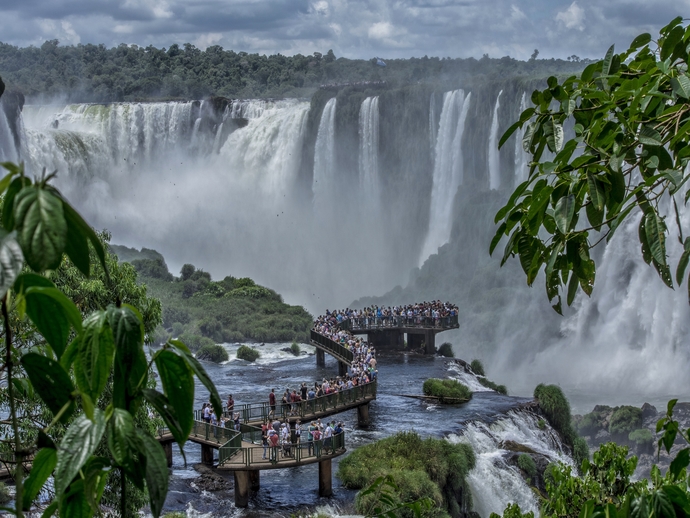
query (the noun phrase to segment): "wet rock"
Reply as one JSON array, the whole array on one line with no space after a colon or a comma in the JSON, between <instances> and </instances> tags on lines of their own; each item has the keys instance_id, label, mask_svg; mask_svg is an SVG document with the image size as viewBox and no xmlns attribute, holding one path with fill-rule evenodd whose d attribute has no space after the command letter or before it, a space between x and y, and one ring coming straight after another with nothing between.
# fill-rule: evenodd
<instances>
[{"instance_id":1,"label":"wet rock","mask_svg":"<svg viewBox=\"0 0 690 518\"><path fill-rule=\"evenodd\" d=\"M200 477L194 480L194 485L201 491L221 491L228 490L233 486L227 479L212 468L204 464L196 464L192 467L200 474Z\"/></svg>"},{"instance_id":2,"label":"wet rock","mask_svg":"<svg viewBox=\"0 0 690 518\"><path fill-rule=\"evenodd\" d=\"M516 442L514 441L508 440L503 442L498 446L502 449L518 453L523 453L536 454L537 452L525 445Z\"/></svg>"},{"instance_id":3,"label":"wet rock","mask_svg":"<svg viewBox=\"0 0 690 518\"><path fill-rule=\"evenodd\" d=\"M612 439L611 438L611 434L608 430L600 429L596 434L594 440L598 443L607 442Z\"/></svg>"},{"instance_id":4,"label":"wet rock","mask_svg":"<svg viewBox=\"0 0 690 518\"><path fill-rule=\"evenodd\" d=\"M650 404L645 402L641 408L642 412L642 417L643 421L644 419L652 417L656 418L658 414L657 408Z\"/></svg>"}]
</instances>

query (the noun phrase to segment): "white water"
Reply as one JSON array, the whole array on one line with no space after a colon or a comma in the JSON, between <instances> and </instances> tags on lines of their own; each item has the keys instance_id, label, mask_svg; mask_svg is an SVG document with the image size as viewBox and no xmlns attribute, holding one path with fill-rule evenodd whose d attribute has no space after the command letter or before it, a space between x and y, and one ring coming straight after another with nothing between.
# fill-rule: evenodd
<instances>
[{"instance_id":1,"label":"white water","mask_svg":"<svg viewBox=\"0 0 690 518\"><path fill-rule=\"evenodd\" d=\"M573 460L565 454L557 433L545 422L542 430L539 426L540 418L528 411L514 410L490 425L482 422L474 422L468 425L463 433L459 435L452 434L447 439L453 443L466 443L473 447L476 455L476 464L467 477L473 499L473 509L483 518L488 518L493 511L501 516L508 503L518 503L523 513L531 511L538 517L539 505L532 491L521 475L518 468L507 463L505 456L510 453L500 447L504 441L514 441L548 457L551 462L560 461L573 466Z\"/></svg>"},{"instance_id":2,"label":"white water","mask_svg":"<svg viewBox=\"0 0 690 518\"><path fill-rule=\"evenodd\" d=\"M366 208L370 209L370 216L375 216L379 211L381 201L378 159L379 145L379 97L367 97L362 103L359 115L359 162L360 190L365 201Z\"/></svg>"},{"instance_id":3,"label":"white water","mask_svg":"<svg viewBox=\"0 0 690 518\"><path fill-rule=\"evenodd\" d=\"M5 112L0 105L0 161L11 161L16 162L18 159L17 152L14 141Z\"/></svg>"},{"instance_id":4,"label":"white water","mask_svg":"<svg viewBox=\"0 0 690 518\"><path fill-rule=\"evenodd\" d=\"M501 90L498 94L494 108L489 140L488 153L489 181L489 186L491 190L496 190L500 188L501 181L500 174L500 160L498 146L498 112L500 105L500 98L503 91Z\"/></svg>"},{"instance_id":5,"label":"white water","mask_svg":"<svg viewBox=\"0 0 690 518\"><path fill-rule=\"evenodd\" d=\"M314 210L316 218L324 218L329 223L332 219L333 200L336 193L335 164L335 125L336 97L329 100L324 107L319 124L315 148L313 183L312 188L314 195Z\"/></svg>"},{"instance_id":6,"label":"white water","mask_svg":"<svg viewBox=\"0 0 690 518\"><path fill-rule=\"evenodd\" d=\"M435 156L433 152L435 149L435 145L437 140L438 128L438 124L436 121L436 108L435 95L432 93L430 97L429 122L429 134L430 144L432 163L435 159Z\"/></svg>"},{"instance_id":7,"label":"white water","mask_svg":"<svg viewBox=\"0 0 690 518\"><path fill-rule=\"evenodd\" d=\"M493 392L492 390L482 385L479 381L478 376L473 373L467 371L460 365L456 363L450 363L448 367L450 378L455 379L468 387L473 392Z\"/></svg>"},{"instance_id":8,"label":"white water","mask_svg":"<svg viewBox=\"0 0 690 518\"><path fill-rule=\"evenodd\" d=\"M449 241L452 226L453 206L453 201L458 188L462 183L463 169L461 144L470 101L471 93L466 96L462 89L444 93L444 99L435 148L435 156L430 211L429 228L420 257L420 265L441 246Z\"/></svg>"},{"instance_id":9,"label":"white water","mask_svg":"<svg viewBox=\"0 0 690 518\"><path fill-rule=\"evenodd\" d=\"M528 165L531 156L524 150L522 142L525 132L527 126L523 126L523 128L518 128L515 133L515 162L515 187L527 179L529 171ZM527 108L526 93L523 91L520 104L520 114Z\"/></svg>"}]
</instances>

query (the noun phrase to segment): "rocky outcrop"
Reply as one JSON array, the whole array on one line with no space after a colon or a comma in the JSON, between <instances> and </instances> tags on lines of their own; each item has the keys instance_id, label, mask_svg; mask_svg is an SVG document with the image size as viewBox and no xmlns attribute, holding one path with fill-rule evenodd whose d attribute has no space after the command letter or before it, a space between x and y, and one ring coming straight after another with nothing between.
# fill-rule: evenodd
<instances>
[{"instance_id":1,"label":"rocky outcrop","mask_svg":"<svg viewBox=\"0 0 690 518\"><path fill-rule=\"evenodd\" d=\"M195 464L194 469L201 475L192 483L201 491L224 491L232 488L232 484L216 471L204 464Z\"/></svg>"}]
</instances>

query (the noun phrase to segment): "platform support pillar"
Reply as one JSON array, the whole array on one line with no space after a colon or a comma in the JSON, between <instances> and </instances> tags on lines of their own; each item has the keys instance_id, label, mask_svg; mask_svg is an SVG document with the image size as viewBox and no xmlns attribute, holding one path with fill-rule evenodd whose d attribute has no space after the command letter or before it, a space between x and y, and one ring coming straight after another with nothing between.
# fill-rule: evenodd
<instances>
[{"instance_id":1,"label":"platform support pillar","mask_svg":"<svg viewBox=\"0 0 690 518\"><path fill-rule=\"evenodd\" d=\"M173 461L173 441L169 441L162 444L166 457L167 465L168 467L172 467Z\"/></svg>"},{"instance_id":2,"label":"platform support pillar","mask_svg":"<svg viewBox=\"0 0 690 518\"><path fill-rule=\"evenodd\" d=\"M325 355L324 351L318 348L316 350L316 363L317 367L325 367Z\"/></svg>"},{"instance_id":3,"label":"platform support pillar","mask_svg":"<svg viewBox=\"0 0 690 518\"><path fill-rule=\"evenodd\" d=\"M212 447L204 444L201 444L201 463L206 464L212 465L214 461L214 453Z\"/></svg>"},{"instance_id":4,"label":"platform support pillar","mask_svg":"<svg viewBox=\"0 0 690 518\"><path fill-rule=\"evenodd\" d=\"M239 508L246 508L248 505L250 484L249 482L250 476L248 471L234 471L234 484L235 502L235 506Z\"/></svg>"},{"instance_id":5,"label":"platform support pillar","mask_svg":"<svg viewBox=\"0 0 690 518\"><path fill-rule=\"evenodd\" d=\"M361 405L357 408L358 412L358 426L369 426L369 403L365 403L367 404Z\"/></svg>"},{"instance_id":6,"label":"platform support pillar","mask_svg":"<svg viewBox=\"0 0 690 518\"><path fill-rule=\"evenodd\" d=\"M339 361L338 364L338 372L339 376L346 376L348 371L348 367L346 363L344 362Z\"/></svg>"},{"instance_id":7,"label":"platform support pillar","mask_svg":"<svg viewBox=\"0 0 690 518\"><path fill-rule=\"evenodd\" d=\"M435 335L434 331L429 330L425 332L425 354L430 354L432 355L436 353L435 339Z\"/></svg>"},{"instance_id":8,"label":"platform support pillar","mask_svg":"<svg viewBox=\"0 0 690 518\"><path fill-rule=\"evenodd\" d=\"M319 497L331 497L333 493L332 488L332 473L331 458L319 461Z\"/></svg>"},{"instance_id":9,"label":"platform support pillar","mask_svg":"<svg viewBox=\"0 0 690 518\"><path fill-rule=\"evenodd\" d=\"M255 470L253 471L249 471L249 479L250 489L253 491L258 491L260 488L260 472L259 470Z\"/></svg>"}]
</instances>

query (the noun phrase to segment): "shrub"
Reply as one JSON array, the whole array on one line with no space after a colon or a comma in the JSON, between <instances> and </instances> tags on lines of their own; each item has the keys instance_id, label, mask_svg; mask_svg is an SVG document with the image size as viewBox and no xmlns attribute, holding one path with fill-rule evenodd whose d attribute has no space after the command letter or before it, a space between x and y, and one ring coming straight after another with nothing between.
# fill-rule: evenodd
<instances>
[{"instance_id":1,"label":"shrub","mask_svg":"<svg viewBox=\"0 0 690 518\"><path fill-rule=\"evenodd\" d=\"M140 276L145 277L160 279L167 282L172 282L174 279L173 275L168 271L168 268L163 258L158 258L154 259L142 259L134 260L130 262Z\"/></svg>"},{"instance_id":2,"label":"shrub","mask_svg":"<svg viewBox=\"0 0 690 518\"><path fill-rule=\"evenodd\" d=\"M293 341L291 345L290 349L293 355L298 356L300 355L301 351L301 349L299 345L296 341Z\"/></svg>"},{"instance_id":3,"label":"shrub","mask_svg":"<svg viewBox=\"0 0 690 518\"><path fill-rule=\"evenodd\" d=\"M454 352L452 348L452 344L448 342L444 342L439 348L437 352L438 355L440 356L452 358L454 357Z\"/></svg>"},{"instance_id":4,"label":"shrub","mask_svg":"<svg viewBox=\"0 0 690 518\"><path fill-rule=\"evenodd\" d=\"M0 482L0 504L5 504L11 501L12 497L5 483L4 482Z\"/></svg>"},{"instance_id":5,"label":"shrub","mask_svg":"<svg viewBox=\"0 0 690 518\"><path fill-rule=\"evenodd\" d=\"M181 336L184 332L184 326L182 323L178 322L174 322L172 326L172 329L173 337L177 337Z\"/></svg>"},{"instance_id":6,"label":"shrub","mask_svg":"<svg viewBox=\"0 0 690 518\"><path fill-rule=\"evenodd\" d=\"M466 400L471 398L472 394L468 387L455 380L449 379L444 379L430 378L425 381L423 387L424 395L438 397L440 403L456 403L458 398Z\"/></svg>"},{"instance_id":7,"label":"shrub","mask_svg":"<svg viewBox=\"0 0 690 518\"><path fill-rule=\"evenodd\" d=\"M215 342L210 338L192 334L188 333L183 333L179 338L190 350L194 351L198 351L203 347L209 345L215 345Z\"/></svg>"},{"instance_id":8,"label":"shrub","mask_svg":"<svg viewBox=\"0 0 690 518\"><path fill-rule=\"evenodd\" d=\"M650 430L645 428L641 428L633 431L629 433L628 438L630 441L634 442L639 445L647 444L653 442L653 436Z\"/></svg>"},{"instance_id":9,"label":"shrub","mask_svg":"<svg viewBox=\"0 0 690 518\"><path fill-rule=\"evenodd\" d=\"M609 432L614 435L623 435L627 436L630 432L640 428L642 423L642 413L641 409L631 406L622 406L614 411L609 424Z\"/></svg>"},{"instance_id":10,"label":"shrub","mask_svg":"<svg viewBox=\"0 0 690 518\"><path fill-rule=\"evenodd\" d=\"M159 325L154 331L152 339L153 339L153 345L157 345L165 343L170 337L170 333L166 329Z\"/></svg>"},{"instance_id":11,"label":"shrub","mask_svg":"<svg viewBox=\"0 0 690 518\"><path fill-rule=\"evenodd\" d=\"M573 452L573 457L575 464L578 468L582 465L583 460L589 458L589 449L588 445L586 441L583 437L575 437L573 440L572 450Z\"/></svg>"},{"instance_id":12,"label":"shrub","mask_svg":"<svg viewBox=\"0 0 690 518\"><path fill-rule=\"evenodd\" d=\"M485 373L484 368L482 362L478 359L473 359L470 365L471 370L475 373L473 374L475 374L479 376L485 376Z\"/></svg>"},{"instance_id":13,"label":"shrub","mask_svg":"<svg viewBox=\"0 0 690 518\"><path fill-rule=\"evenodd\" d=\"M245 360L250 362L254 362L256 360L260 357L260 353L257 349L250 347L246 345L241 345L237 351L237 358Z\"/></svg>"},{"instance_id":14,"label":"shrub","mask_svg":"<svg viewBox=\"0 0 690 518\"><path fill-rule=\"evenodd\" d=\"M504 385L499 385L491 381L484 377L478 377L477 379L481 385L492 390L496 391L496 392L504 395L508 395L507 387Z\"/></svg>"},{"instance_id":15,"label":"shrub","mask_svg":"<svg viewBox=\"0 0 690 518\"><path fill-rule=\"evenodd\" d=\"M213 362L218 363L229 360L229 356L226 350L223 346L216 344L212 345L208 344L201 347L197 353L196 358L201 360L205 360Z\"/></svg>"},{"instance_id":16,"label":"shrub","mask_svg":"<svg viewBox=\"0 0 690 518\"><path fill-rule=\"evenodd\" d=\"M537 473L537 469L536 464L530 455L526 453L523 453L518 456L518 464L519 468L523 470L528 476L531 480L535 477Z\"/></svg>"},{"instance_id":17,"label":"shrub","mask_svg":"<svg viewBox=\"0 0 690 518\"><path fill-rule=\"evenodd\" d=\"M559 386L553 385L549 385L539 384L535 389L534 396L538 401L540 408L549 422L559 433L566 441L571 434L571 413L569 403Z\"/></svg>"}]
</instances>

